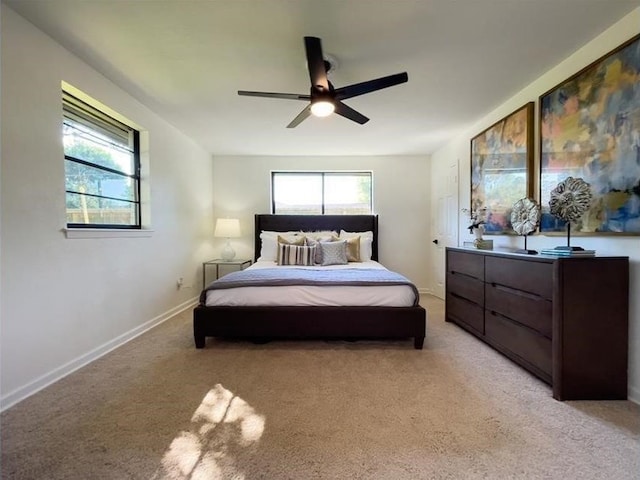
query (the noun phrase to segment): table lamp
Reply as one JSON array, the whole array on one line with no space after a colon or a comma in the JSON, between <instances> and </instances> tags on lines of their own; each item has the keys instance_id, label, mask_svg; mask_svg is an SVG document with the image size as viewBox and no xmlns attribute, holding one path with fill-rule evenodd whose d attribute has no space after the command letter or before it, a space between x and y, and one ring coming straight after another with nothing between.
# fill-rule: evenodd
<instances>
[{"instance_id":1,"label":"table lamp","mask_svg":"<svg viewBox=\"0 0 640 480\"><path fill-rule=\"evenodd\" d=\"M226 238L226 243L221 253L221 258L226 261L231 261L235 256L235 252L230 243L230 238L235 237L241 237L239 219L221 218L217 219L214 234L215 237L219 237Z\"/></svg>"}]
</instances>

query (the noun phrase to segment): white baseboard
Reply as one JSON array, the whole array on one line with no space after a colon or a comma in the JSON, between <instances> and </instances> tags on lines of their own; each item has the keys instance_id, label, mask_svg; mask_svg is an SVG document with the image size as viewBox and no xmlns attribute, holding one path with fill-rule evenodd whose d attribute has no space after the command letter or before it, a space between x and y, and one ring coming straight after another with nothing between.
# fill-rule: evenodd
<instances>
[{"instance_id":1,"label":"white baseboard","mask_svg":"<svg viewBox=\"0 0 640 480\"><path fill-rule=\"evenodd\" d=\"M0 397L0 412L7 409L88 364L130 341L140 335L187 309L197 305L197 297L185 302L125 333L95 349L40 377L26 385ZM640 390L629 386L628 393L628 400L640 406ZM430 289L419 289L419 294L432 294Z\"/></svg>"},{"instance_id":2,"label":"white baseboard","mask_svg":"<svg viewBox=\"0 0 640 480\"><path fill-rule=\"evenodd\" d=\"M135 338L189 308L197 304L198 298L195 297L175 307L102 345L79 357L57 368L22 387L19 388L0 397L0 412L5 410L88 364L130 341Z\"/></svg>"}]
</instances>

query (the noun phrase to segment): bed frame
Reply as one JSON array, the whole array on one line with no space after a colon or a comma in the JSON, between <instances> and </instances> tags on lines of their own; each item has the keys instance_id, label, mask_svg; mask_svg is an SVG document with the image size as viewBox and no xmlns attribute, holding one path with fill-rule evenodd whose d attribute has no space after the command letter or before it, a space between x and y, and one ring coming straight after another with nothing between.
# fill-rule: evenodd
<instances>
[{"instance_id":1,"label":"bed frame","mask_svg":"<svg viewBox=\"0 0 640 480\"><path fill-rule=\"evenodd\" d=\"M353 339L376 338L413 338L415 349L422 349L426 330L426 312L423 307L333 306L278 306L259 307L219 306L211 307L200 304L194 310L194 336L196 348L204 348L207 336L262 340L276 338L330 338ZM343 230L353 232L373 231L372 259L378 261L378 215L281 215L255 214L255 260L259 256L261 248L260 231L296 231Z\"/></svg>"}]
</instances>

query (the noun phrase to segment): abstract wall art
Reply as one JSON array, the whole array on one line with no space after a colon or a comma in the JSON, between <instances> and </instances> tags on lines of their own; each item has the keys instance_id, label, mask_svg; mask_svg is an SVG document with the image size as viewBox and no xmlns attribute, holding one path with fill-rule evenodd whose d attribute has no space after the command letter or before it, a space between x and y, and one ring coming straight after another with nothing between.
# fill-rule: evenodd
<instances>
[{"instance_id":1,"label":"abstract wall art","mask_svg":"<svg viewBox=\"0 0 640 480\"><path fill-rule=\"evenodd\" d=\"M471 210L475 211L486 207L484 230L484 234L515 234L511 225L511 208L521 198L531 196L532 187L533 147L533 125L534 103L529 102L471 139Z\"/></svg>"},{"instance_id":2,"label":"abstract wall art","mask_svg":"<svg viewBox=\"0 0 640 480\"><path fill-rule=\"evenodd\" d=\"M571 227L573 233L587 235L607 234L614 235L640 235L640 34L596 61L544 94L540 98L540 201L542 208L541 233L566 232L565 221L551 214L549 206L550 193L558 183L569 177L580 177L591 185L592 199L589 209Z\"/></svg>"}]
</instances>

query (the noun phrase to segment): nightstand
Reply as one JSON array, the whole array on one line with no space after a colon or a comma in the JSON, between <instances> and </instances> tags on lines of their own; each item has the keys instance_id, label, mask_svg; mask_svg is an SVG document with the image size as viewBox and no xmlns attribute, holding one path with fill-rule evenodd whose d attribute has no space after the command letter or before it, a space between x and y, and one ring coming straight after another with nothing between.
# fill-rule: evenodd
<instances>
[{"instance_id":1,"label":"nightstand","mask_svg":"<svg viewBox=\"0 0 640 480\"><path fill-rule=\"evenodd\" d=\"M217 279L219 278L220 266L237 266L241 271L252 264L252 260L248 259L222 260L224 259L214 259L204 262L203 263L203 289L206 285L206 274L207 266L215 266L216 278Z\"/></svg>"}]
</instances>

